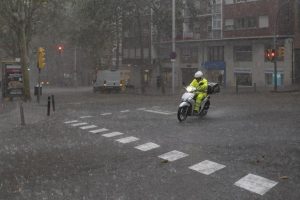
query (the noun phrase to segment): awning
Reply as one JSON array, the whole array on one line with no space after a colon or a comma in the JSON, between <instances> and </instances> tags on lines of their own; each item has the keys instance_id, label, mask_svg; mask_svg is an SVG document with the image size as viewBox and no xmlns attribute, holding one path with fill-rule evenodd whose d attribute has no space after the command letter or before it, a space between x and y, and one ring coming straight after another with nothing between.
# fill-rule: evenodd
<instances>
[{"instance_id":1,"label":"awning","mask_svg":"<svg viewBox=\"0 0 300 200\"><path fill-rule=\"evenodd\" d=\"M225 70L226 66L225 62L223 61L207 61L209 62L205 62L203 65L204 68L208 70Z\"/></svg>"}]
</instances>

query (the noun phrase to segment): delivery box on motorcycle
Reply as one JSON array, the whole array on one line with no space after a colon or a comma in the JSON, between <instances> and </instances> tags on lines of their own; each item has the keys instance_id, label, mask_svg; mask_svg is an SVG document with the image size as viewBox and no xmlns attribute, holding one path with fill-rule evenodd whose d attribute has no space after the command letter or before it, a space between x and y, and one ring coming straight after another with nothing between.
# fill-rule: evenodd
<instances>
[{"instance_id":1,"label":"delivery box on motorcycle","mask_svg":"<svg viewBox=\"0 0 300 200\"><path fill-rule=\"evenodd\" d=\"M208 86L207 93L209 94L213 94L221 92L220 91L220 85L218 83L210 82L209 81Z\"/></svg>"}]
</instances>

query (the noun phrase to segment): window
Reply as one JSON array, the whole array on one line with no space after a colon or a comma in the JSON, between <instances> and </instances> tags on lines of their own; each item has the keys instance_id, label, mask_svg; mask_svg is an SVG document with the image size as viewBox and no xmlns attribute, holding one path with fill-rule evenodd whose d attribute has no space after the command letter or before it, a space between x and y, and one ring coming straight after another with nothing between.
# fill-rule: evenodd
<instances>
[{"instance_id":1,"label":"window","mask_svg":"<svg viewBox=\"0 0 300 200\"><path fill-rule=\"evenodd\" d=\"M242 29L253 28L257 27L257 21L255 17L249 17L245 18L240 18L235 20L235 28L238 29Z\"/></svg>"},{"instance_id":2,"label":"window","mask_svg":"<svg viewBox=\"0 0 300 200\"><path fill-rule=\"evenodd\" d=\"M213 15L212 22L212 29L217 30L221 29L221 15L219 14L215 14L217 15Z\"/></svg>"},{"instance_id":3,"label":"window","mask_svg":"<svg viewBox=\"0 0 300 200\"><path fill-rule=\"evenodd\" d=\"M252 46L235 46L234 49L234 60L237 61L252 61Z\"/></svg>"},{"instance_id":4,"label":"window","mask_svg":"<svg viewBox=\"0 0 300 200\"><path fill-rule=\"evenodd\" d=\"M237 72L239 73L235 73L236 79L237 84L239 85L248 86L252 86L252 75L251 73L243 72Z\"/></svg>"},{"instance_id":5,"label":"window","mask_svg":"<svg viewBox=\"0 0 300 200\"><path fill-rule=\"evenodd\" d=\"M268 86L274 86L274 73L270 72L266 72L265 75L265 85ZM283 86L284 76L284 74L279 72L277 74L277 86Z\"/></svg>"},{"instance_id":6,"label":"window","mask_svg":"<svg viewBox=\"0 0 300 200\"><path fill-rule=\"evenodd\" d=\"M259 16L259 28L268 28L269 26L269 17L267 16Z\"/></svg>"},{"instance_id":7,"label":"window","mask_svg":"<svg viewBox=\"0 0 300 200\"><path fill-rule=\"evenodd\" d=\"M226 19L225 22L225 30L233 30L234 28L234 20L232 19Z\"/></svg>"},{"instance_id":8,"label":"window","mask_svg":"<svg viewBox=\"0 0 300 200\"><path fill-rule=\"evenodd\" d=\"M198 48L196 47L185 47L181 48L181 61L184 63L196 63L198 60Z\"/></svg>"},{"instance_id":9,"label":"window","mask_svg":"<svg viewBox=\"0 0 300 200\"><path fill-rule=\"evenodd\" d=\"M235 2L232 0L225 0L225 4L233 4Z\"/></svg>"},{"instance_id":10,"label":"window","mask_svg":"<svg viewBox=\"0 0 300 200\"><path fill-rule=\"evenodd\" d=\"M128 58L129 56L129 49L123 49L123 58Z\"/></svg>"},{"instance_id":11,"label":"window","mask_svg":"<svg viewBox=\"0 0 300 200\"><path fill-rule=\"evenodd\" d=\"M215 46L211 47L208 47L208 61L224 61L224 47L222 46Z\"/></svg>"}]
</instances>

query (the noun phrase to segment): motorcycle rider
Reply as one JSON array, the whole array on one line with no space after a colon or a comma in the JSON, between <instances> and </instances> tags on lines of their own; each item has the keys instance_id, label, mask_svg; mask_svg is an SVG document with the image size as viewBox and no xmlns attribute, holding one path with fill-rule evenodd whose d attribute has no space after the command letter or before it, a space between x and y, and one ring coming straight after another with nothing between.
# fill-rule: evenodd
<instances>
[{"instance_id":1,"label":"motorcycle rider","mask_svg":"<svg viewBox=\"0 0 300 200\"><path fill-rule=\"evenodd\" d=\"M197 113L199 112L199 109L202 101L207 95L208 82L204 77L203 79L203 75L202 71L197 71L194 76L194 80L190 83L190 86L192 86L196 88L196 93L195 91L196 97L196 104L195 102L194 112Z\"/></svg>"}]
</instances>

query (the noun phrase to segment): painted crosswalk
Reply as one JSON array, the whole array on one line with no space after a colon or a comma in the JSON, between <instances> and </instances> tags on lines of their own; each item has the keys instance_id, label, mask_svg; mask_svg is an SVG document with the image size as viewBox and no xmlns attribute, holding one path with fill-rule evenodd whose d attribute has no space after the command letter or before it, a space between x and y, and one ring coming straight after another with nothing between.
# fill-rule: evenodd
<instances>
[{"instance_id":1,"label":"painted crosswalk","mask_svg":"<svg viewBox=\"0 0 300 200\"><path fill-rule=\"evenodd\" d=\"M264 195L267 192L272 188L278 184L279 183L253 174L249 174L247 175L236 182L235 181L234 185L242 188L252 192L256 193L260 195Z\"/></svg>"},{"instance_id":2,"label":"painted crosswalk","mask_svg":"<svg viewBox=\"0 0 300 200\"><path fill-rule=\"evenodd\" d=\"M92 118L94 116L81 116L80 119Z\"/></svg>"},{"instance_id":3,"label":"painted crosswalk","mask_svg":"<svg viewBox=\"0 0 300 200\"><path fill-rule=\"evenodd\" d=\"M264 195L270 190L278 184L278 182L256 175L250 173L231 184L248 191L255 193L259 195ZM124 133L116 131L105 133L110 130L106 128L100 128L96 125L92 125L86 122L81 122L77 120L70 120L62 123L75 127L78 127L79 129L87 131L94 134L102 133L102 136L107 138L118 138L114 140L122 144L138 143L141 139L133 136L127 136ZM220 170L226 170L226 166L213 161L208 160L204 160L188 167L187 168L205 175L210 175L219 171ZM189 156L189 154L185 153L175 150L162 154L157 156L157 157L170 162L176 161ZM152 142L145 142L133 147L143 152L145 152L162 147L160 145ZM153 110L145 110L140 107L141 111L158 113L159 114L168 114L161 111ZM85 116L80 117L80 119L84 118L89 118L91 117ZM104 113L101 115L109 115L113 113ZM129 112L129 110L123 110L123 112ZM116 136L118 136L124 136L121 138Z\"/></svg>"},{"instance_id":4,"label":"painted crosswalk","mask_svg":"<svg viewBox=\"0 0 300 200\"><path fill-rule=\"evenodd\" d=\"M89 125L87 126L83 126L79 128L84 130L88 129L97 128L97 126L95 125Z\"/></svg>"},{"instance_id":5,"label":"painted crosswalk","mask_svg":"<svg viewBox=\"0 0 300 200\"><path fill-rule=\"evenodd\" d=\"M166 115L171 115L176 113L176 112L162 111L154 110L150 110L146 109L148 110L143 110L143 111L157 114Z\"/></svg>"},{"instance_id":6,"label":"painted crosswalk","mask_svg":"<svg viewBox=\"0 0 300 200\"><path fill-rule=\"evenodd\" d=\"M161 147L160 146L160 145L150 142L134 147L135 148L142 151L148 151L153 149Z\"/></svg>"},{"instance_id":7,"label":"painted crosswalk","mask_svg":"<svg viewBox=\"0 0 300 200\"><path fill-rule=\"evenodd\" d=\"M70 124L80 122L77 120L73 120L64 122L66 124Z\"/></svg>"},{"instance_id":8,"label":"painted crosswalk","mask_svg":"<svg viewBox=\"0 0 300 200\"><path fill-rule=\"evenodd\" d=\"M102 129L98 129L89 131L91 133L98 134L96 133L101 133L109 130L105 128L100 128Z\"/></svg>"},{"instance_id":9,"label":"painted crosswalk","mask_svg":"<svg viewBox=\"0 0 300 200\"><path fill-rule=\"evenodd\" d=\"M123 133L119 132L110 132L112 133L103 134L102 136L109 138L112 137L123 135Z\"/></svg>"},{"instance_id":10,"label":"painted crosswalk","mask_svg":"<svg viewBox=\"0 0 300 200\"><path fill-rule=\"evenodd\" d=\"M112 115L112 113L102 113L101 115L103 116Z\"/></svg>"},{"instance_id":11,"label":"painted crosswalk","mask_svg":"<svg viewBox=\"0 0 300 200\"><path fill-rule=\"evenodd\" d=\"M71 126L78 127L76 126L81 126L89 124L85 122L83 122L79 123L71 124Z\"/></svg>"},{"instance_id":12,"label":"painted crosswalk","mask_svg":"<svg viewBox=\"0 0 300 200\"><path fill-rule=\"evenodd\" d=\"M188 154L175 150L172 151L164 154L163 154L159 156L158 157L160 158L171 162L185 157L189 155Z\"/></svg>"},{"instance_id":13,"label":"painted crosswalk","mask_svg":"<svg viewBox=\"0 0 300 200\"><path fill-rule=\"evenodd\" d=\"M199 163L189 167L191 169L206 175L209 175L215 172L224 168L225 168L225 165L219 164L218 163L207 160L203 161Z\"/></svg>"},{"instance_id":14,"label":"painted crosswalk","mask_svg":"<svg viewBox=\"0 0 300 200\"><path fill-rule=\"evenodd\" d=\"M128 136L130 137L121 138L116 140L116 141L121 143L124 144L130 143L136 141L140 139L132 136Z\"/></svg>"}]
</instances>

